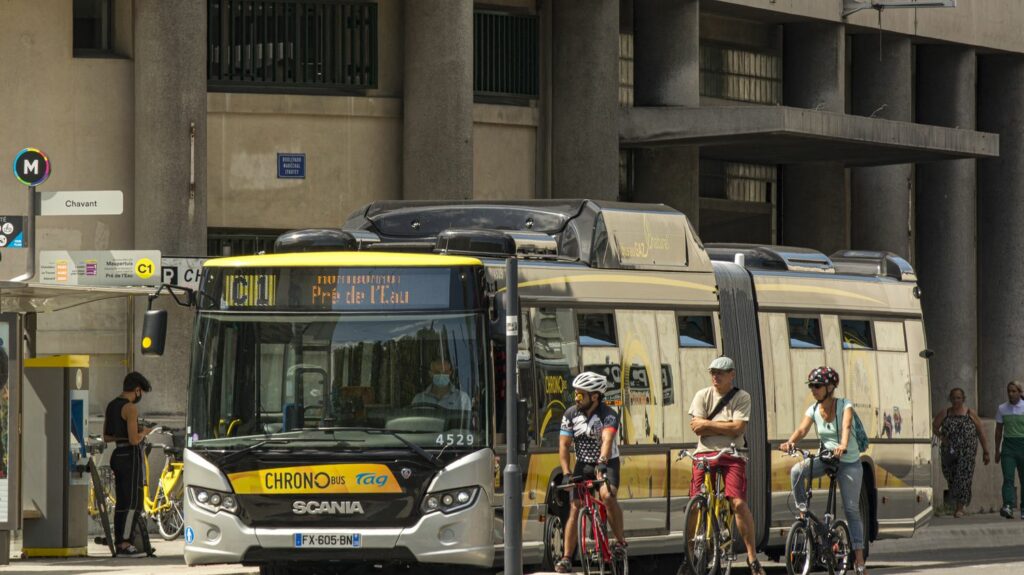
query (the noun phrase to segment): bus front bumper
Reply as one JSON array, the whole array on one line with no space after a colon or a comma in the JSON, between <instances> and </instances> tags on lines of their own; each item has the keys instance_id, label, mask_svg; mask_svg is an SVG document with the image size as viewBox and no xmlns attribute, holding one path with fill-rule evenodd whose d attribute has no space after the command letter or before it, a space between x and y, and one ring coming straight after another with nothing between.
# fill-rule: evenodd
<instances>
[{"instance_id":1,"label":"bus front bumper","mask_svg":"<svg viewBox=\"0 0 1024 575\"><path fill-rule=\"evenodd\" d=\"M186 533L185 560L188 565L224 563L245 563L249 564L320 562L371 562L390 561L492 567L494 560L494 545L492 537L493 511L487 497L479 497L471 507L448 515L438 512L425 515L413 526L405 528L324 529L247 527L234 515L222 512L213 514L190 505L186 515L186 529L192 529L191 534ZM360 535L360 548L296 548L297 533L305 535Z\"/></svg>"}]
</instances>

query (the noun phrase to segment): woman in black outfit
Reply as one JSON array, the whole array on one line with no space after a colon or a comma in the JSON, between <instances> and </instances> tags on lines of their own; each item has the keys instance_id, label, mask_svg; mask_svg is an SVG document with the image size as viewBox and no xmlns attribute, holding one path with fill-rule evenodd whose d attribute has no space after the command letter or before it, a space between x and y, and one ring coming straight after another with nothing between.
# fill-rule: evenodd
<instances>
[{"instance_id":1,"label":"woman in black outfit","mask_svg":"<svg viewBox=\"0 0 1024 575\"><path fill-rule=\"evenodd\" d=\"M979 439L983 452L983 464L988 465L990 460L988 447L981 422L976 413L965 405L965 391L960 388L954 388L949 395L950 406L937 414L933 421L933 431L941 440L941 461L943 474L949 486L950 495L956 506L954 518L962 518L966 513L972 497L972 484Z\"/></svg>"},{"instance_id":2,"label":"woman in black outfit","mask_svg":"<svg viewBox=\"0 0 1024 575\"><path fill-rule=\"evenodd\" d=\"M104 441L117 443L109 462L115 478L116 500L114 518L114 531L118 556L144 556L145 552L138 549L132 544L134 527L143 502L143 476L145 468L140 442L153 428L141 428L138 422L138 410L136 406L144 394L151 391L151 385L145 377L135 371L126 375L123 384L123 392L106 406L104 425Z\"/></svg>"}]
</instances>

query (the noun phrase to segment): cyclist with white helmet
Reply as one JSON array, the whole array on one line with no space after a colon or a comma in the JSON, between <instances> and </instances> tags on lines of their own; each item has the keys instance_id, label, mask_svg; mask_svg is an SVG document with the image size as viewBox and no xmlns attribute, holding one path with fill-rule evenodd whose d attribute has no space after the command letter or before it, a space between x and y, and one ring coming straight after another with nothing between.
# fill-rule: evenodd
<instances>
[{"instance_id":1,"label":"cyclist with white helmet","mask_svg":"<svg viewBox=\"0 0 1024 575\"><path fill-rule=\"evenodd\" d=\"M626 545L623 529L623 514L615 498L620 480L620 463L617 436L619 425L619 415L602 400L609 386L606 376L592 372L582 372L571 382L575 393L575 404L563 414L560 431L559 454L565 484L571 482L573 477L585 475L588 467L594 468L597 479L604 478L605 482L600 489L600 496L608 510L609 522L616 540L612 547L614 552L621 553ZM569 518L566 520L563 556L555 566L556 572L567 573L571 571L571 560L576 542L577 519L580 507L575 498L571 503ZM570 468L569 444L574 446L576 458L575 466Z\"/></svg>"}]
</instances>

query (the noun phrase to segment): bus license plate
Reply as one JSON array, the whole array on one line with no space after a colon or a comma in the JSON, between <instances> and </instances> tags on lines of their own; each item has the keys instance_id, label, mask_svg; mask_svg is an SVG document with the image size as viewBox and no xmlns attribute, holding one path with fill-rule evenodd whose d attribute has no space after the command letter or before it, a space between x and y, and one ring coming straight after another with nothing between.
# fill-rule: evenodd
<instances>
[{"instance_id":1,"label":"bus license plate","mask_svg":"<svg viewBox=\"0 0 1024 575\"><path fill-rule=\"evenodd\" d=\"M295 548L361 548L361 534L308 534L296 533L294 536L294 544Z\"/></svg>"}]
</instances>

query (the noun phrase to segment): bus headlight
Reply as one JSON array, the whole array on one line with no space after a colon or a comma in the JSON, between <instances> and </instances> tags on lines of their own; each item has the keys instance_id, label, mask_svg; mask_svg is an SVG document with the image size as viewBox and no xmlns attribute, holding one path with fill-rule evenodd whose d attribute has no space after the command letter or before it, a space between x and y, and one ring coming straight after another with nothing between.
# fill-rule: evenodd
<instances>
[{"instance_id":1,"label":"bus headlight","mask_svg":"<svg viewBox=\"0 0 1024 575\"><path fill-rule=\"evenodd\" d=\"M192 501L199 507L212 513L216 513L220 511L231 513L236 513L238 510L237 500L233 494L221 492L216 490L194 486L189 486L188 489Z\"/></svg>"},{"instance_id":2,"label":"bus headlight","mask_svg":"<svg viewBox=\"0 0 1024 575\"><path fill-rule=\"evenodd\" d=\"M481 488L477 487L468 487L427 494L422 503L421 509L424 514L440 511L446 514L452 513L470 507L475 501Z\"/></svg>"}]
</instances>

